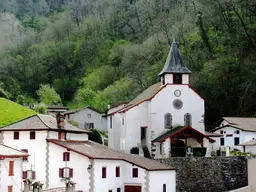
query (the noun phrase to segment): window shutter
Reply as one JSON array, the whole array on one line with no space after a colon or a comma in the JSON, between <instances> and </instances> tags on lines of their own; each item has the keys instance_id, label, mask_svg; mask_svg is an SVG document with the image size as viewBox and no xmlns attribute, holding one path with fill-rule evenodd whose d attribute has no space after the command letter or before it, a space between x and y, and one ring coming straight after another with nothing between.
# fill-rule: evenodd
<instances>
[{"instance_id":1,"label":"window shutter","mask_svg":"<svg viewBox=\"0 0 256 192\"><path fill-rule=\"evenodd\" d=\"M106 178L106 167L103 167L102 170L102 178Z\"/></svg>"},{"instance_id":2,"label":"window shutter","mask_svg":"<svg viewBox=\"0 0 256 192\"><path fill-rule=\"evenodd\" d=\"M36 178L36 171L33 171L32 174L32 179L35 180Z\"/></svg>"},{"instance_id":3,"label":"window shutter","mask_svg":"<svg viewBox=\"0 0 256 192\"><path fill-rule=\"evenodd\" d=\"M8 186L8 192L13 192L13 186Z\"/></svg>"},{"instance_id":4,"label":"window shutter","mask_svg":"<svg viewBox=\"0 0 256 192\"><path fill-rule=\"evenodd\" d=\"M13 175L14 171L14 161L9 161L9 176L13 176L14 174Z\"/></svg>"},{"instance_id":5,"label":"window shutter","mask_svg":"<svg viewBox=\"0 0 256 192\"><path fill-rule=\"evenodd\" d=\"M22 179L27 179L27 171L23 171L22 174Z\"/></svg>"},{"instance_id":6,"label":"window shutter","mask_svg":"<svg viewBox=\"0 0 256 192\"><path fill-rule=\"evenodd\" d=\"M163 184L163 192L166 192L166 184Z\"/></svg>"},{"instance_id":7,"label":"window shutter","mask_svg":"<svg viewBox=\"0 0 256 192\"><path fill-rule=\"evenodd\" d=\"M120 167L116 167L116 177L120 177Z\"/></svg>"},{"instance_id":8,"label":"window shutter","mask_svg":"<svg viewBox=\"0 0 256 192\"><path fill-rule=\"evenodd\" d=\"M133 168L133 177L136 178L138 177L138 168Z\"/></svg>"},{"instance_id":9,"label":"window shutter","mask_svg":"<svg viewBox=\"0 0 256 192\"><path fill-rule=\"evenodd\" d=\"M121 192L121 188L117 188L117 192Z\"/></svg>"},{"instance_id":10,"label":"window shutter","mask_svg":"<svg viewBox=\"0 0 256 192\"><path fill-rule=\"evenodd\" d=\"M70 159L70 153L68 152L64 152L63 155L63 161L69 161Z\"/></svg>"},{"instance_id":11,"label":"window shutter","mask_svg":"<svg viewBox=\"0 0 256 192\"><path fill-rule=\"evenodd\" d=\"M35 131L31 131L30 134L30 140L34 140L36 137L36 132Z\"/></svg>"},{"instance_id":12,"label":"window shutter","mask_svg":"<svg viewBox=\"0 0 256 192\"><path fill-rule=\"evenodd\" d=\"M19 140L19 132L14 132L14 140Z\"/></svg>"},{"instance_id":13,"label":"window shutter","mask_svg":"<svg viewBox=\"0 0 256 192\"><path fill-rule=\"evenodd\" d=\"M73 178L73 169L71 167L69 170L69 177L72 178Z\"/></svg>"},{"instance_id":14,"label":"window shutter","mask_svg":"<svg viewBox=\"0 0 256 192\"><path fill-rule=\"evenodd\" d=\"M63 168L59 168L59 177L63 178Z\"/></svg>"}]
</instances>

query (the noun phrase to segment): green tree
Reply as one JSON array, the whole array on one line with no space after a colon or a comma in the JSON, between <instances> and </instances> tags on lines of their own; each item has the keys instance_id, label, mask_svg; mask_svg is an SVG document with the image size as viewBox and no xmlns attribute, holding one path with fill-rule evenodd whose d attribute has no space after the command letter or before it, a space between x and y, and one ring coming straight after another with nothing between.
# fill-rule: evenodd
<instances>
[{"instance_id":1,"label":"green tree","mask_svg":"<svg viewBox=\"0 0 256 192\"><path fill-rule=\"evenodd\" d=\"M90 132L88 138L90 140L96 142L100 144L102 144L102 138L100 132L96 129L90 129Z\"/></svg>"},{"instance_id":2,"label":"green tree","mask_svg":"<svg viewBox=\"0 0 256 192\"><path fill-rule=\"evenodd\" d=\"M59 95L58 95L54 89L55 88L50 87L50 85L49 84L43 85L41 83L40 88L37 92L38 97L39 95L40 102L42 102L48 105L55 104L59 104L61 103L61 99Z\"/></svg>"}]
</instances>

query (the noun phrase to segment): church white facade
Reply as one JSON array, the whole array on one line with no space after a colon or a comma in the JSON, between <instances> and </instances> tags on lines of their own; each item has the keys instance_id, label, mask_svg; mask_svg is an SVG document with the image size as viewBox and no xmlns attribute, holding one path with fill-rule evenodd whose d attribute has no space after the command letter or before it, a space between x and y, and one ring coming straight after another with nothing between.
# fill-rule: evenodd
<instances>
[{"instance_id":1,"label":"church white facade","mask_svg":"<svg viewBox=\"0 0 256 192\"><path fill-rule=\"evenodd\" d=\"M189 128L193 133L197 134L204 142L200 144L196 139L189 137L186 140L186 146L208 146L209 142L207 141L215 142L205 135L204 116L205 109L204 106L204 100L189 84L189 76L191 72L185 65L183 62L176 43L173 42L163 70L159 74L161 82L151 86L129 103L115 108L111 108L108 113L108 119L109 147L129 153L132 147L140 147L140 153L148 153L154 158L169 157L172 138Z\"/></svg>"}]
</instances>

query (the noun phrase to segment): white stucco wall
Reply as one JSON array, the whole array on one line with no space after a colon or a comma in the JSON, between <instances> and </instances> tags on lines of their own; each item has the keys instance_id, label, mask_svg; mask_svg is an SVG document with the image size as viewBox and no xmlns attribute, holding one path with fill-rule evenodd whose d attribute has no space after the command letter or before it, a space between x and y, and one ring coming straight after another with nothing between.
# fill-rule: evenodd
<instances>
[{"instance_id":1,"label":"white stucco wall","mask_svg":"<svg viewBox=\"0 0 256 192\"><path fill-rule=\"evenodd\" d=\"M182 84L189 84L189 74L182 74Z\"/></svg>"},{"instance_id":2,"label":"white stucco wall","mask_svg":"<svg viewBox=\"0 0 256 192\"><path fill-rule=\"evenodd\" d=\"M49 188L64 187L65 187L64 183L59 176L59 168L68 167L73 168L73 178L70 180L76 183L76 190L90 191L89 190L89 173L87 169L90 163L88 158L79 154L69 151L70 153L70 161L64 162L63 159L63 152L68 152L65 148L58 146L52 143L49 143Z\"/></svg>"},{"instance_id":3,"label":"white stucco wall","mask_svg":"<svg viewBox=\"0 0 256 192\"><path fill-rule=\"evenodd\" d=\"M32 166L32 170L36 170L36 179L42 182L45 182L46 176L46 170L45 166L46 162L46 145L47 131L36 131L36 139L34 140L30 140L30 131L20 131L19 134L19 140L14 140L13 137L14 132L12 131L3 131L3 135L4 139L3 141L5 145L10 146L16 149L28 149L28 152L30 156L28 157L28 161L24 161L23 166L23 170L30 170Z\"/></svg>"},{"instance_id":4,"label":"white stucco wall","mask_svg":"<svg viewBox=\"0 0 256 192\"><path fill-rule=\"evenodd\" d=\"M97 130L108 131L104 128L106 128L106 124L105 117L102 117L102 114L99 113L95 111L90 109L91 108L87 108L83 109L78 111L78 112L71 114L69 114L69 119L78 123L78 127L82 129L85 129L84 125L86 121L87 122L94 123L94 128L99 129ZM91 115L90 117L88 116L89 114Z\"/></svg>"},{"instance_id":5,"label":"white stucco wall","mask_svg":"<svg viewBox=\"0 0 256 192\"><path fill-rule=\"evenodd\" d=\"M137 106L136 106L132 108L125 113L125 125L121 139L125 140L125 150L128 154L129 153L131 148L134 147L139 146L137 145L141 143L141 126L147 126L146 131L146 140L149 151L151 148L151 131L149 127L149 112L148 103L150 102L144 102Z\"/></svg>"},{"instance_id":6,"label":"white stucco wall","mask_svg":"<svg viewBox=\"0 0 256 192\"><path fill-rule=\"evenodd\" d=\"M78 133L80 134L76 133L67 133L66 135L66 139L69 140L88 140L88 134L86 133L87 134L82 134Z\"/></svg>"},{"instance_id":7,"label":"white stucco wall","mask_svg":"<svg viewBox=\"0 0 256 192\"><path fill-rule=\"evenodd\" d=\"M111 129L110 124L111 116L108 116L107 119L108 135L108 147L115 149L120 150L120 145L121 135L120 137L121 131L121 115L119 113L115 113L117 114L112 115L112 127Z\"/></svg>"},{"instance_id":8,"label":"white stucco wall","mask_svg":"<svg viewBox=\"0 0 256 192\"><path fill-rule=\"evenodd\" d=\"M164 76L165 80L165 84L169 83L172 84L173 82L173 74L165 74Z\"/></svg>"},{"instance_id":9,"label":"white stucco wall","mask_svg":"<svg viewBox=\"0 0 256 192\"><path fill-rule=\"evenodd\" d=\"M3 192L7 192L8 190L8 186L13 186L13 192L19 192L21 191L22 183L22 159L20 158L7 158L3 160L0 160L0 191ZM14 174L13 176L9 176L9 161L14 161Z\"/></svg>"},{"instance_id":10,"label":"white stucco wall","mask_svg":"<svg viewBox=\"0 0 256 192\"><path fill-rule=\"evenodd\" d=\"M151 171L149 172L150 188L149 192L159 192L163 191L163 185L166 184L166 191L169 192L176 192L176 172L174 171Z\"/></svg>"},{"instance_id":11,"label":"white stucco wall","mask_svg":"<svg viewBox=\"0 0 256 192\"><path fill-rule=\"evenodd\" d=\"M249 152L253 154L256 154L256 146L245 146L245 152ZM243 149L242 150L243 152Z\"/></svg>"},{"instance_id":12,"label":"white stucco wall","mask_svg":"<svg viewBox=\"0 0 256 192\"><path fill-rule=\"evenodd\" d=\"M98 159L94 160L94 175L95 181L94 185L95 189L94 192L104 192L104 191L108 192L108 190L112 189L113 191L114 192L119 187L122 189L124 177L123 176L124 172L123 167L123 163L122 161L114 160L96 160ZM102 178L102 167L106 167L106 178ZM117 166L120 167L120 177L116 177L116 168Z\"/></svg>"}]
</instances>

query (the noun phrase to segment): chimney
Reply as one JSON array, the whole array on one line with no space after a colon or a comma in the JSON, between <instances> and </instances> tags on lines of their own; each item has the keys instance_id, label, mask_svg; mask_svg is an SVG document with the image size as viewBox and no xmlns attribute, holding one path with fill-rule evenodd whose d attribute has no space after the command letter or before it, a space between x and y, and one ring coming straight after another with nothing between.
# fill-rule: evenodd
<instances>
[{"instance_id":1,"label":"chimney","mask_svg":"<svg viewBox=\"0 0 256 192\"><path fill-rule=\"evenodd\" d=\"M66 184L66 192L75 192L75 184L77 184L71 181L68 181Z\"/></svg>"},{"instance_id":2,"label":"chimney","mask_svg":"<svg viewBox=\"0 0 256 192\"><path fill-rule=\"evenodd\" d=\"M65 115L60 113L59 112L56 116L57 126L58 128L63 129L64 129L64 123L65 125L64 119L65 121Z\"/></svg>"},{"instance_id":3,"label":"chimney","mask_svg":"<svg viewBox=\"0 0 256 192\"><path fill-rule=\"evenodd\" d=\"M31 186L32 182L28 179L26 179L22 182L24 182L24 192L30 192L31 190Z\"/></svg>"}]
</instances>

